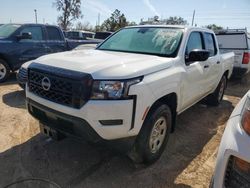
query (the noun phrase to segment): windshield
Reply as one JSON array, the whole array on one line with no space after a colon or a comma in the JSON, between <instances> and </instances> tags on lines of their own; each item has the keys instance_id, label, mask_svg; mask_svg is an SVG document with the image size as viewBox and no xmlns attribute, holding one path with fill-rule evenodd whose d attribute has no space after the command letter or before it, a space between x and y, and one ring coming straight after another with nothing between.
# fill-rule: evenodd
<instances>
[{"instance_id":1,"label":"windshield","mask_svg":"<svg viewBox=\"0 0 250 188\"><path fill-rule=\"evenodd\" d=\"M163 28L151 27L143 27L139 28L135 27L136 28L129 28L123 29L118 32L111 37L100 46L99 45L98 49L103 50L118 51L125 52L138 53L155 55L173 57L177 55L179 45L181 41L183 30L176 28L167 28L161 27Z\"/></svg>"},{"instance_id":2,"label":"windshield","mask_svg":"<svg viewBox=\"0 0 250 188\"><path fill-rule=\"evenodd\" d=\"M8 37L18 29L21 25L8 24L0 26L0 37L4 37L4 38Z\"/></svg>"}]
</instances>

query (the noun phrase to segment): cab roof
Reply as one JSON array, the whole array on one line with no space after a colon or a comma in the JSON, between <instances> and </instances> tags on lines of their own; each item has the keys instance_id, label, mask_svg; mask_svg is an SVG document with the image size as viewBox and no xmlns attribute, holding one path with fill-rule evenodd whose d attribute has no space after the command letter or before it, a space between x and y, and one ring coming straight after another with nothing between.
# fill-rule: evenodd
<instances>
[{"instance_id":1,"label":"cab roof","mask_svg":"<svg viewBox=\"0 0 250 188\"><path fill-rule=\"evenodd\" d=\"M161 28L175 28L179 29L192 30L197 30L209 32L214 32L211 30L206 28L200 27L196 27L184 25L138 25L134 26L129 26L125 28L139 28L146 27Z\"/></svg>"}]
</instances>

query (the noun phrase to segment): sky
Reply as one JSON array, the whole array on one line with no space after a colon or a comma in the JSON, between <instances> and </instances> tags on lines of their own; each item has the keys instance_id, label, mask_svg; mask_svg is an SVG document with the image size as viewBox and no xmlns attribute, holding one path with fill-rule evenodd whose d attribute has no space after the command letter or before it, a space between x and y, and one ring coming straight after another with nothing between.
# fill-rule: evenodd
<instances>
[{"instance_id":1,"label":"sky","mask_svg":"<svg viewBox=\"0 0 250 188\"><path fill-rule=\"evenodd\" d=\"M250 0L174 0L101 0L82 0L82 8L83 18L77 21L88 22L95 27L98 19L98 14L100 14L100 21L101 23L110 16L110 15L115 9L119 9L127 17L128 21L134 21L138 24L141 19L146 20L150 17L157 15L161 18L167 18L170 16L181 16L191 24L193 12L195 9L195 16L194 23L198 26L204 26L210 24L216 24L224 27L235 28L243 28L247 27L250 33ZM55 0L0 0L0 23L20 23L35 22L34 9L37 9L38 18L38 22L41 23L56 24L58 13L52 5Z\"/></svg>"}]
</instances>

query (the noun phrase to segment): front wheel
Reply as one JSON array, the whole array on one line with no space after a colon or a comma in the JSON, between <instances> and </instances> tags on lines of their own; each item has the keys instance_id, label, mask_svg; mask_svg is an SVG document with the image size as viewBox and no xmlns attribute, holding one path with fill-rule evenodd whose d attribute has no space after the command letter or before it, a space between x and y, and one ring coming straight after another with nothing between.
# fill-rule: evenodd
<instances>
[{"instance_id":1,"label":"front wheel","mask_svg":"<svg viewBox=\"0 0 250 188\"><path fill-rule=\"evenodd\" d=\"M135 145L133 150L134 154L132 158L135 162L145 163L146 164L150 164L154 162L159 159L166 146L171 129L172 123L172 116L170 108L166 105L165 104L161 104L149 113L146 119L136 140Z\"/></svg>"},{"instance_id":2,"label":"front wheel","mask_svg":"<svg viewBox=\"0 0 250 188\"><path fill-rule=\"evenodd\" d=\"M227 83L227 79L225 75L224 74L220 81L215 91L207 97L207 103L208 105L217 106L219 105L223 98Z\"/></svg>"},{"instance_id":3,"label":"front wheel","mask_svg":"<svg viewBox=\"0 0 250 188\"><path fill-rule=\"evenodd\" d=\"M5 81L8 77L10 73L10 69L8 65L5 61L0 59L0 83Z\"/></svg>"}]
</instances>

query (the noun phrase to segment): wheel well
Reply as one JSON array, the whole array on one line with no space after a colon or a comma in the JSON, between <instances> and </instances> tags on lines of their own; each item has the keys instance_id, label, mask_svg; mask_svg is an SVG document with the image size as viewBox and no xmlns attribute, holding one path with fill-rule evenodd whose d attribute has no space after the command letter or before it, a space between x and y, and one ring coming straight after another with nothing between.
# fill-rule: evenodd
<instances>
[{"instance_id":1,"label":"wheel well","mask_svg":"<svg viewBox=\"0 0 250 188\"><path fill-rule=\"evenodd\" d=\"M167 104L171 110L172 116L172 127L171 132L174 132L175 128L177 112L176 113L177 103L177 97L176 93L172 93L168 94L158 99L158 100L154 102L149 111L148 114L151 114L149 113L160 105L165 104Z\"/></svg>"},{"instance_id":2,"label":"wheel well","mask_svg":"<svg viewBox=\"0 0 250 188\"><path fill-rule=\"evenodd\" d=\"M4 60L9 66L12 71L12 67L10 63L9 65L7 58L4 57L4 55L0 54L0 59Z\"/></svg>"}]
</instances>

